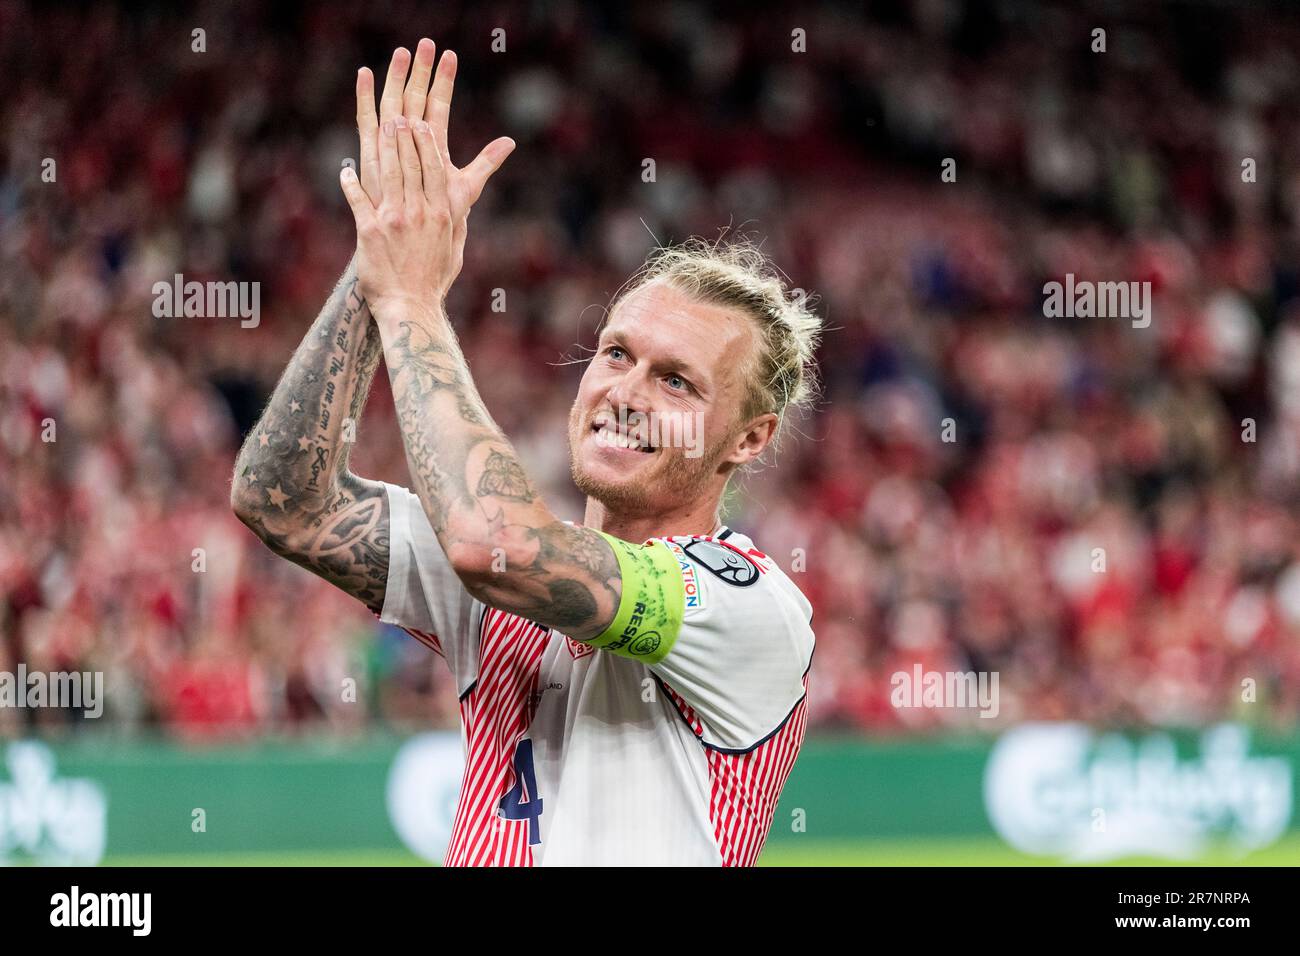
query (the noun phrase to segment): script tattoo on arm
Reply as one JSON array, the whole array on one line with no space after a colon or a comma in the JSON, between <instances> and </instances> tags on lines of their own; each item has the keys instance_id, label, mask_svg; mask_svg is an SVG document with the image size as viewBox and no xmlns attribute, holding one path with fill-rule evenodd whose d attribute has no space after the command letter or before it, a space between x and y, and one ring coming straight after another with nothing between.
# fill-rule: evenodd
<instances>
[{"instance_id":1,"label":"script tattoo on arm","mask_svg":"<svg viewBox=\"0 0 1300 956\"><path fill-rule=\"evenodd\" d=\"M389 509L384 485L355 476L347 469L351 447L383 348L367 302L359 295L355 266L350 265L286 368L257 424L246 437L236 462L231 492L232 510L272 551L315 573L379 612L384 603L389 557Z\"/></svg>"},{"instance_id":2,"label":"script tattoo on arm","mask_svg":"<svg viewBox=\"0 0 1300 956\"><path fill-rule=\"evenodd\" d=\"M451 325L442 314L433 320L400 321L391 335L385 334L385 354L413 484L446 554L469 591L482 602L558 629L577 640L597 636L614 618L622 592L618 562L608 543L597 532L560 522L543 503L508 440L492 420L475 387Z\"/></svg>"}]
</instances>

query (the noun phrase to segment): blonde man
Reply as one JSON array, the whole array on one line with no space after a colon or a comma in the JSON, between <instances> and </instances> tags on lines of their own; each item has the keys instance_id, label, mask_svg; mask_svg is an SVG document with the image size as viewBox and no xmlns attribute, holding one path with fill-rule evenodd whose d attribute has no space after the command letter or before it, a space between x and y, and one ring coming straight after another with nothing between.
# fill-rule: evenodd
<instances>
[{"instance_id":1,"label":"blonde man","mask_svg":"<svg viewBox=\"0 0 1300 956\"><path fill-rule=\"evenodd\" d=\"M691 245L660 251L615 301L569 415L573 480L589 498L582 526L562 522L545 505L480 399L442 304L461 266L468 210L515 144L497 139L463 170L450 164L446 136L456 59L446 50L433 77L434 45L423 39L414 54L394 52L377 117L369 71L357 75L360 175L345 168L341 182L358 227L357 257L288 368L238 459L232 492L233 509L272 549L341 587L446 657L459 692L467 764L446 862L455 865L620 864L750 865L756 860L804 735L807 676L814 644L808 601L773 562L719 520L720 500L731 476L765 452L789 409L807 402L818 320L791 299L762 256L749 246ZM358 419L381 349L389 371L414 491L352 476L340 432L343 417Z\"/></svg>"}]
</instances>

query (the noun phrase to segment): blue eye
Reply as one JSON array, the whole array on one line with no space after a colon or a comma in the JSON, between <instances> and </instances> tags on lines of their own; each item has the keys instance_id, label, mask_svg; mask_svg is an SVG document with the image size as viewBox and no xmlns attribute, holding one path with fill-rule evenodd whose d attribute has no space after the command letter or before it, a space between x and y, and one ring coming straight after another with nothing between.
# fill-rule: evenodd
<instances>
[{"instance_id":1,"label":"blue eye","mask_svg":"<svg viewBox=\"0 0 1300 956\"><path fill-rule=\"evenodd\" d=\"M677 389L681 389L685 388L687 384L684 379L677 375L671 375L667 380L671 388Z\"/></svg>"},{"instance_id":2,"label":"blue eye","mask_svg":"<svg viewBox=\"0 0 1300 956\"><path fill-rule=\"evenodd\" d=\"M619 346L612 346L607 349L607 353L611 359L618 360L624 357L625 355L624 351Z\"/></svg>"}]
</instances>

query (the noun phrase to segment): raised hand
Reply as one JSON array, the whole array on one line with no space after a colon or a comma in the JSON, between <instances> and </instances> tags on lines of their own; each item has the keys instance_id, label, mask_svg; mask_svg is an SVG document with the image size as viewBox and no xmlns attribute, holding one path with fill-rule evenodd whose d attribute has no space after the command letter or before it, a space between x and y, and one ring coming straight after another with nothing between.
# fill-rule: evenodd
<instances>
[{"instance_id":1,"label":"raised hand","mask_svg":"<svg viewBox=\"0 0 1300 956\"><path fill-rule=\"evenodd\" d=\"M447 133L457 62L454 52L444 50L430 93L429 84L436 53L432 40L421 39L413 59L404 47L393 52L377 116L374 99L374 78L370 70L362 67L357 76L357 119L360 141L360 177L345 168L340 178L358 227L358 267L362 290L374 307L376 297L444 296L462 266L468 214L487 181L514 148L514 141L504 136L489 143L469 165L459 169L450 162ZM369 254L363 251L362 224L372 233ZM422 276L418 261L421 247L429 260ZM438 228L445 219L448 229Z\"/></svg>"}]
</instances>

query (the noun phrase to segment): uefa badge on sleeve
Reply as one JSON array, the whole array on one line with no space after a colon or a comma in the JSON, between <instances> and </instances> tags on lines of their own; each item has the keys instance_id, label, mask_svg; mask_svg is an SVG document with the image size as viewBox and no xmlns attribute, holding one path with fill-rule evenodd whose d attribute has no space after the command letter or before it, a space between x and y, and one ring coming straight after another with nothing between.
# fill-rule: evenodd
<instances>
[{"instance_id":1,"label":"uefa badge on sleeve","mask_svg":"<svg viewBox=\"0 0 1300 956\"><path fill-rule=\"evenodd\" d=\"M684 550L694 561L728 584L738 587L746 587L755 583L759 577L759 570L754 563L738 551L719 543L703 540L697 540L685 545Z\"/></svg>"}]
</instances>

